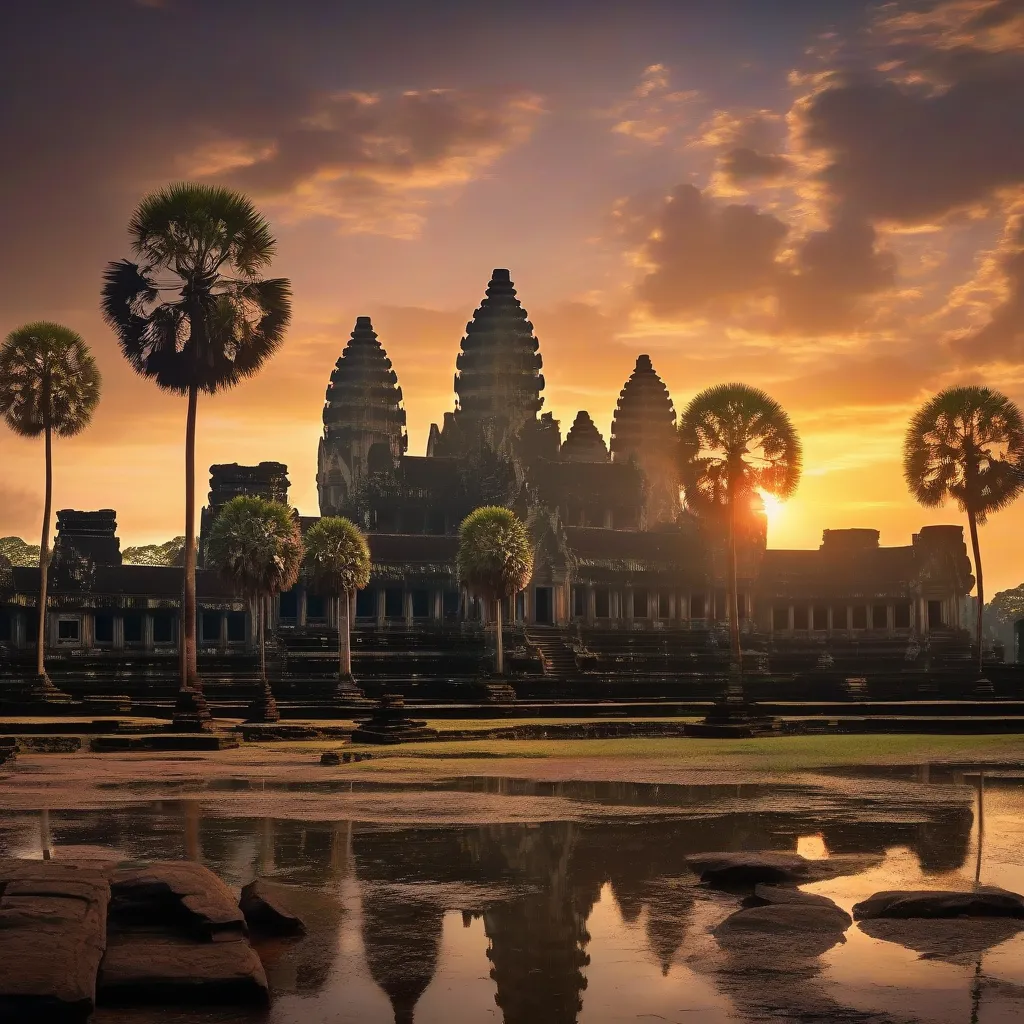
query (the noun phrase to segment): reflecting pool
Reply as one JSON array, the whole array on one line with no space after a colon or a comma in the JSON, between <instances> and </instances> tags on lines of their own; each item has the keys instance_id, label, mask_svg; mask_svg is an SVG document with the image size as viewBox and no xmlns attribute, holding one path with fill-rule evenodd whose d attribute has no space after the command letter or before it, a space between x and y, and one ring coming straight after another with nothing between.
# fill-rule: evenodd
<instances>
[{"instance_id":1,"label":"reflecting pool","mask_svg":"<svg viewBox=\"0 0 1024 1024\"><path fill-rule=\"evenodd\" d=\"M100 1010L97 1023L267 1020L276 1024L503 1021L514 1024L662 1021L1006 1022L1024 1020L1024 934L1011 925L939 951L911 940L889 941L856 924L831 948L780 960L767 939L761 956L737 957L719 945L711 930L739 906L740 895L711 891L686 868L686 855L711 850L794 850L812 858L852 854L847 872L807 887L847 908L876 891L892 888L970 888L976 881L1024 892L1024 776L986 768L984 784L970 766L834 773L812 783L691 786L553 782L461 777L427 787L345 782L336 801L343 810L345 793L399 804L413 792L444 802L488 800L488 821L441 826L308 815L307 793L296 792L296 815L285 814L287 790L266 800L274 815L262 815L260 794L217 785L176 800L130 802L88 810L0 815L0 855L38 858L46 846L55 858L197 858L237 888L258 874L293 887L291 901L309 929L305 938L258 943L275 998L269 1012ZM320 787L320 798L331 807L333 789ZM500 820L504 800L516 813ZM520 820L528 806L538 820Z\"/></svg>"}]
</instances>

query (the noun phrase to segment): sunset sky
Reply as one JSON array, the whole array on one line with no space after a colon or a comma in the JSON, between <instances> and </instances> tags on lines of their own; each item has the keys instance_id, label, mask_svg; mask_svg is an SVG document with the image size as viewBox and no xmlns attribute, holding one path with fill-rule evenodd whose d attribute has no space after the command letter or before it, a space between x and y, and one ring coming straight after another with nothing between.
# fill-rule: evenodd
<instances>
[{"instance_id":1,"label":"sunset sky","mask_svg":"<svg viewBox=\"0 0 1024 1024\"><path fill-rule=\"evenodd\" d=\"M123 544L165 540L182 532L184 403L132 374L97 312L104 264L131 254L125 225L143 193L175 179L207 181L246 189L269 218L280 243L273 271L293 281L295 317L287 341L259 378L201 404L197 461L204 500L209 463L278 460L289 465L294 505L314 515L317 442L325 385L358 314L370 315L404 388L412 454L423 454L429 426L454 406L453 377L460 338L495 266L509 268L541 343L548 409L568 428L578 408L589 410L606 439L617 395L640 352L648 352L680 410L700 388L731 379L762 386L788 408L805 444L805 474L797 495L770 524L771 547L817 547L823 527L877 527L885 544L903 544L924 523L961 522L957 509L923 510L909 498L901 477L900 447L907 418L926 396L952 382L986 382L1024 403L1024 8L1020 0L953 0L882 5L842 0L549 0L538 2L258 0L36 0L4 3L0 12L0 137L2 144L0 335L35 318L63 321L94 348L105 390L91 429L55 447L55 508L116 508ZM38 540L43 447L0 428L0 532ZM1024 499L983 529L989 593L1024 581Z\"/></svg>"}]
</instances>

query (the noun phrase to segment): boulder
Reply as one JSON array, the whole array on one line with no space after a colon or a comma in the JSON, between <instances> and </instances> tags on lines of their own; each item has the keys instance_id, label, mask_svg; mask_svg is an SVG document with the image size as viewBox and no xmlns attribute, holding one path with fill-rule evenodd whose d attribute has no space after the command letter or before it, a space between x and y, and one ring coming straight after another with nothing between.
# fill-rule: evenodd
<instances>
[{"instance_id":1,"label":"boulder","mask_svg":"<svg viewBox=\"0 0 1024 1024\"><path fill-rule=\"evenodd\" d=\"M749 852L717 852L687 856L686 863L701 879L714 887L751 886L760 883L795 883L807 880L809 874L808 861L798 854L771 851Z\"/></svg>"},{"instance_id":2,"label":"boulder","mask_svg":"<svg viewBox=\"0 0 1024 1024\"><path fill-rule=\"evenodd\" d=\"M269 1001L267 980L259 957L245 938L219 941L199 942L168 934L131 931L112 938L102 962L98 982L99 998L103 1004L207 1004L264 1005Z\"/></svg>"},{"instance_id":3,"label":"boulder","mask_svg":"<svg viewBox=\"0 0 1024 1024\"><path fill-rule=\"evenodd\" d=\"M877 893L853 907L854 919L867 920L880 918L899 919L997 918L1024 919L1024 896L995 887L986 886L965 892L936 890L910 891L886 891Z\"/></svg>"},{"instance_id":4,"label":"boulder","mask_svg":"<svg viewBox=\"0 0 1024 1024\"><path fill-rule=\"evenodd\" d=\"M157 862L143 866L121 866L111 876L111 920L124 924L140 924L149 927L181 928L199 939L232 940L247 935L246 922L231 890L213 873L197 862L184 861L180 862Z\"/></svg>"},{"instance_id":5,"label":"boulder","mask_svg":"<svg viewBox=\"0 0 1024 1024\"><path fill-rule=\"evenodd\" d=\"M0 1011L0 1020L22 1021L35 1019L55 1022L84 1020L95 1008L97 971L107 943L106 922L110 892L104 872L46 861L0 862Z\"/></svg>"},{"instance_id":6,"label":"boulder","mask_svg":"<svg viewBox=\"0 0 1024 1024\"><path fill-rule=\"evenodd\" d=\"M784 955L788 963L819 956L844 939L844 932L852 923L851 917L833 902L825 897L789 889L759 885L744 907L721 922L713 932L720 945L732 955L763 957L766 946Z\"/></svg>"},{"instance_id":7,"label":"boulder","mask_svg":"<svg viewBox=\"0 0 1024 1024\"><path fill-rule=\"evenodd\" d=\"M257 879L249 883L242 889L239 906L249 927L255 931L270 935L293 935L305 933L305 928L301 919L289 909L287 890L280 886Z\"/></svg>"}]
</instances>

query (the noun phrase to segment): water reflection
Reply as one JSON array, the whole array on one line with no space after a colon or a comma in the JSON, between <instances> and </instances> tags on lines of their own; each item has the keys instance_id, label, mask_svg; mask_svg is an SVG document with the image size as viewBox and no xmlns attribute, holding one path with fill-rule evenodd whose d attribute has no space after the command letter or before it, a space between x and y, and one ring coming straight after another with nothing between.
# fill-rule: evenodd
<instances>
[{"instance_id":1,"label":"water reflection","mask_svg":"<svg viewBox=\"0 0 1024 1024\"><path fill-rule=\"evenodd\" d=\"M684 866L687 854L719 849L768 849L875 855L876 865L814 887L846 907L881 887L970 887L979 861L975 777L934 771L901 779L901 788L837 786L826 794L783 787L630 787L625 784L530 784L509 780L455 780L447 789L522 792L622 806L623 814L573 821L398 829L351 821L311 821L211 813L199 798L0 819L0 853L17 856L74 855L139 858L191 857L203 861L237 887L258 874L292 885L296 909L309 928L308 938L260 946L277 999L270 1014L273 1023L333 1021L453 1022L492 1019L514 1024L557 1024L655 1017L713 1020L969 1020L952 1012L948 989L962 992L965 1007L997 1003L1021 1009L1019 972L1006 952L1012 948L1019 964L1024 946L1015 928L992 932L945 951L926 937L888 936L883 928L853 928L838 945L745 947L716 942L710 930L738 906L736 897L702 888ZM1024 825L1021 781L988 776L985 789L987 828L983 881L1021 888L1018 856ZM883 994L896 964L903 972L900 983L925 986L915 999ZM103 1011L100 1022L145 1021L147 1015ZM999 995L986 994L987 970L999 976ZM242 1020L246 1017L192 1015L181 1020ZM647 813L651 806L672 810L663 817Z\"/></svg>"}]
</instances>

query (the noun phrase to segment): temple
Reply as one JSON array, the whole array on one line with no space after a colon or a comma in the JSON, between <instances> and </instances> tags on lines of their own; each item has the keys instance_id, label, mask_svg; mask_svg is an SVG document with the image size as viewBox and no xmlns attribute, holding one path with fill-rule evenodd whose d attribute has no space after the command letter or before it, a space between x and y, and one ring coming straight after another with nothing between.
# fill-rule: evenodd
<instances>
[{"instance_id":1,"label":"temple","mask_svg":"<svg viewBox=\"0 0 1024 1024\"><path fill-rule=\"evenodd\" d=\"M458 526L468 512L485 503L512 506L528 526L535 546L534 577L507 609L510 676L520 694L573 696L681 696L711 691L725 669L725 539L718 528L687 510L680 490L675 407L649 355L640 354L619 395L607 440L586 410L579 410L563 441L560 423L544 410L541 347L507 270L497 269L465 330L456 360L454 408L430 428L425 455L409 455L403 396L397 373L368 316L359 316L329 378L316 475L321 515L347 514L369 534L373 578L355 600L354 672L367 692L453 698L469 694L488 668L487 610L460 586L455 567ZM747 663L765 691L780 694L814 684L821 692L852 675L899 693L943 686L969 665L970 642L960 608L974 585L961 526L926 526L904 546L882 547L874 529L826 530L817 550L768 549L763 509L752 507L743 515L739 552L739 606ZM114 511L59 511L50 583L50 673L59 686L80 699L128 691L132 699L169 700L177 682L181 568L122 564ZM255 672L254 632L244 602L202 563L206 537L220 507L238 493L288 502L288 469L279 462L211 466L209 500L202 514L198 579L200 666L211 699L237 700ZM299 705L326 691L335 666L333 606L304 579L276 600L268 661L276 694ZM31 665L38 568L0 565L0 684Z\"/></svg>"}]
</instances>

